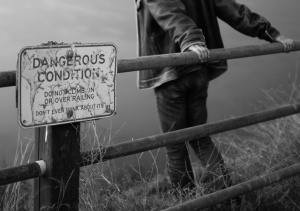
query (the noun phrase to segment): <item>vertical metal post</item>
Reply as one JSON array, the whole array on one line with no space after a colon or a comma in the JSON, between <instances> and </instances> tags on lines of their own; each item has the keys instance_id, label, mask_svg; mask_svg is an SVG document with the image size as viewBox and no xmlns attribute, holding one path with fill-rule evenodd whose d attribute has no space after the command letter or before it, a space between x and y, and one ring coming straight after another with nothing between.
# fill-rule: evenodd
<instances>
[{"instance_id":1,"label":"vertical metal post","mask_svg":"<svg viewBox=\"0 0 300 211\"><path fill-rule=\"evenodd\" d=\"M63 125L43 127L35 129L36 149L36 160L45 160L47 168L46 174L42 177L35 179L34 196L34 211L47 210L78 210L79 198L79 166L78 162L80 154L80 123L73 123Z\"/></svg>"}]
</instances>

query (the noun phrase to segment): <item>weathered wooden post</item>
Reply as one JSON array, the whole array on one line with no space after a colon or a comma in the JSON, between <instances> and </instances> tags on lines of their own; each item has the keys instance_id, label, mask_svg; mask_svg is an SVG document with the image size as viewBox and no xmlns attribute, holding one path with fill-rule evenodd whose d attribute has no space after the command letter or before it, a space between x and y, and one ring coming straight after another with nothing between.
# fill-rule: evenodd
<instances>
[{"instance_id":1,"label":"weathered wooden post","mask_svg":"<svg viewBox=\"0 0 300 211\"><path fill-rule=\"evenodd\" d=\"M54 42L50 42L45 45L22 48L19 54L18 67L18 102L19 124L24 128L36 127L35 134L36 160L43 160L46 164L46 174L35 180L34 197L34 210L78 210L79 200L79 175L80 141L80 121L85 121L112 116L115 112L115 78L117 70L116 59L116 47L112 44L58 44Z\"/></svg>"},{"instance_id":2,"label":"weathered wooden post","mask_svg":"<svg viewBox=\"0 0 300 211\"><path fill-rule=\"evenodd\" d=\"M70 124L67 124L55 126L48 126L35 129L35 145L38 150L36 150L36 160L45 160L47 168L45 176L35 179L34 194L35 211L44 210L78 210L79 198L79 168L78 161L80 154L80 123L74 123Z\"/></svg>"}]
</instances>

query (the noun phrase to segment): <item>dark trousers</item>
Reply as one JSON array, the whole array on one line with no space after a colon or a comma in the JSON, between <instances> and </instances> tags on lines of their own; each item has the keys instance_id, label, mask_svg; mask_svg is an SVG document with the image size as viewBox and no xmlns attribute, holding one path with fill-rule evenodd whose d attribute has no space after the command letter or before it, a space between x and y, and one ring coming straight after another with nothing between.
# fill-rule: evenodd
<instances>
[{"instance_id":1,"label":"dark trousers","mask_svg":"<svg viewBox=\"0 0 300 211\"><path fill-rule=\"evenodd\" d=\"M157 107L160 121L163 132L168 132L207 123L207 109L206 104L209 81L206 68L203 69L189 73L188 73L177 79L166 83L156 88L155 91ZM185 142L178 144L174 144L166 147L167 157L167 168L171 181L175 187L180 189L187 188L191 189L195 187L195 182L187 144L190 144L196 155L199 158L202 165L211 176L220 171L219 169L224 163L221 155L210 137L204 137L188 142L190 143Z\"/></svg>"}]
</instances>

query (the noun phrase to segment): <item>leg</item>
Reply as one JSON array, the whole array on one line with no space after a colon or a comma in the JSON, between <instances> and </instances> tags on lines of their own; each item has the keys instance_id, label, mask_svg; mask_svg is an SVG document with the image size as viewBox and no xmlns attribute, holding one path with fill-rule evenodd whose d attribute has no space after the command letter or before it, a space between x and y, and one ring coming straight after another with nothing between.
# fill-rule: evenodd
<instances>
[{"instance_id":1,"label":"leg","mask_svg":"<svg viewBox=\"0 0 300 211\"><path fill-rule=\"evenodd\" d=\"M187 127L186 122L186 117L185 113L186 109L186 100L185 93L182 89L182 77L173 81L164 84L156 88L155 89L156 99L159 118L163 132L167 132L176 130L181 129ZM187 147L185 142L179 144L175 144L170 146L166 146L167 158L167 165L168 173L170 177L172 183L175 187L180 189L188 187L189 188L194 188L194 178Z\"/></svg>"},{"instance_id":2,"label":"leg","mask_svg":"<svg viewBox=\"0 0 300 211\"><path fill-rule=\"evenodd\" d=\"M191 87L188 93L187 114L187 125L190 127L207 123L207 108L206 103L207 97L208 83L207 71L203 69L194 73L193 72L194 76L190 80ZM224 162L222 157L214 143L210 137L204 137L190 142L190 144L201 163L209 174L207 174L206 180L211 180L222 175L221 172L220 166L224 166ZM209 181L202 181L205 182Z\"/></svg>"},{"instance_id":3,"label":"leg","mask_svg":"<svg viewBox=\"0 0 300 211\"><path fill-rule=\"evenodd\" d=\"M205 167L205 171L203 177L201 178L201 182L205 183L216 180L216 179L221 177L223 174L224 165L224 161L222 157L217 148L210 137L206 137L193 141L191 141L190 144L198 158L200 159L201 164ZM223 186L227 184L224 184L220 186Z\"/></svg>"}]
</instances>

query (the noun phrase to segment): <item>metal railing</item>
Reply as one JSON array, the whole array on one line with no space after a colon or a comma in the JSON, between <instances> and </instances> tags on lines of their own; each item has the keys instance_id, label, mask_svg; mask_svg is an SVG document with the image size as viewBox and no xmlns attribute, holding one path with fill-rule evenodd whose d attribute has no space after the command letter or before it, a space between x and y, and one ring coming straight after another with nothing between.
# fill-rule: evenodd
<instances>
[{"instance_id":1,"label":"metal railing","mask_svg":"<svg viewBox=\"0 0 300 211\"><path fill-rule=\"evenodd\" d=\"M184 52L182 53L167 54L161 55L148 56L126 59L122 59L118 60L117 69L119 73L131 72L139 70L156 68L160 68L168 66L175 66L182 65L195 64L199 63L199 59L197 55L193 52ZM271 43L273 44L256 45L222 49L214 49L210 50L212 56L206 61L208 62L221 60L228 59L233 59L249 57L265 55L281 53L284 52L283 45L279 43ZM16 86L16 70L12 71L6 71L0 72L0 88L3 87ZM294 48L290 51L300 51L300 41L294 41Z\"/></svg>"},{"instance_id":2,"label":"metal railing","mask_svg":"<svg viewBox=\"0 0 300 211\"><path fill-rule=\"evenodd\" d=\"M225 120L175 131L163 134L151 136L133 140L110 146L97 150L88 151L81 153L77 162L80 167L104 161L154 149L177 143L193 140L193 139L228 131L295 114L300 113L300 104L288 105L277 108L248 115ZM256 179L251 180L191 201L166 210L188 210L195 207L200 208L205 208L220 202L265 186L286 178L294 176L300 173L300 163L289 167ZM128 59L122 59L118 61L118 73L122 73L146 69L189 64L199 63L198 55L193 52L180 53L151 56ZM211 57L208 61L214 61L226 59L231 59L279 53L283 53L283 45L279 43L223 49L217 49L211 50ZM0 185L3 185L15 182L43 176L47 176L46 165L42 160L20 166L0 170ZM0 73L0 87L16 86L16 71L5 71ZM300 41L296 41L292 51L300 51Z\"/></svg>"}]
</instances>

